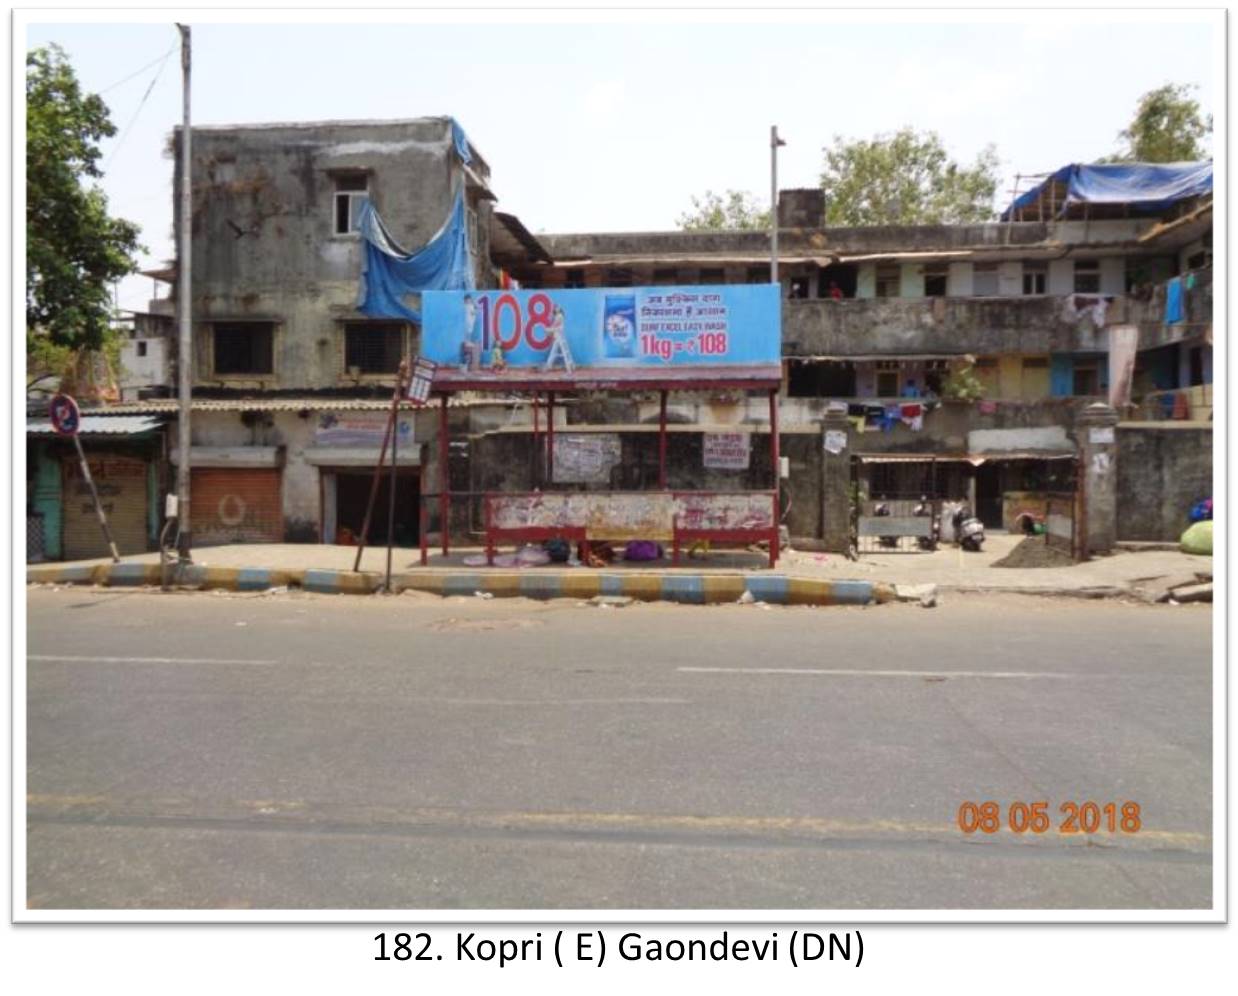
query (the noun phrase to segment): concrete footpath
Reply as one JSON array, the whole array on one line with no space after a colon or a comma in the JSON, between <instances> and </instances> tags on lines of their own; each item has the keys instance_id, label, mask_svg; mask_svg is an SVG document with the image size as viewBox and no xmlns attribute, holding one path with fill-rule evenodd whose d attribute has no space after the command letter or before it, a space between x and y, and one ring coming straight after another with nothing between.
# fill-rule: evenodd
<instances>
[{"instance_id":1,"label":"concrete footpath","mask_svg":"<svg viewBox=\"0 0 1238 996\"><path fill-rule=\"evenodd\" d=\"M1058 567L1008 568L992 566L1011 551L1023 537L999 533L989 535L983 553L963 553L951 545L932 552L868 554L854 560L835 555L789 550L771 571L763 554L744 551L715 552L671 566L669 561L637 564L618 563L602 570L559 566L512 568L468 566L480 551L474 547L432 557L429 566L420 566L417 550L395 549L392 556L392 591L420 591L441 595L585 599L609 597L702 604L749 600L776 604L861 605L894 600L901 594L919 599L928 585L939 591L998 592L1086 597L1137 597L1153 602L1169 589L1212 574L1212 558L1162 549L1127 550L1079 564ZM305 544L240 544L196 549L192 566L178 569L172 583L178 587L252 592L288 588L324 593L371 594L383 589L386 575L386 548L366 549L359 572L352 571L356 548ZM115 565L107 560L28 566L27 583L123 586L159 586L161 582L158 553L130 557Z\"/></svg>"}]
</instances>

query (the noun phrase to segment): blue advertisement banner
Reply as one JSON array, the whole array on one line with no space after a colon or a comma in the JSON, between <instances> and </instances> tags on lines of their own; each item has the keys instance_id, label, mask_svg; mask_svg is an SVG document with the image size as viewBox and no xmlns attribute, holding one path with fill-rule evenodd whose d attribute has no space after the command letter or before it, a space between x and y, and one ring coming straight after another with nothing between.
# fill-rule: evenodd
<instances>
[{"instance_id":1,"label":"blue advertisement banner","mask_svg":"<svg viewBox=\"0 0 1238 996\"><path fill-rule=\"evenodd\" d=\"M501 378L507 380L652 380L664 375L687 380L694 370L707 377L777 378L781 361L780 294L775 285L736 285L732 286L680 286L555 290L426 291L422 296L422 355L438 364L434 383L477 382Z\"/></svg>"}]
</instances>

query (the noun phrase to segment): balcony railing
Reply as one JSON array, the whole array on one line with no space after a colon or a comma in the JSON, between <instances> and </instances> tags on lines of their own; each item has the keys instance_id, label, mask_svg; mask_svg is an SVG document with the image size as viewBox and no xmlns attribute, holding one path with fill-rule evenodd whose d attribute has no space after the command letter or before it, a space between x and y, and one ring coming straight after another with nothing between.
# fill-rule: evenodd
<instances>
[{"instance_id":1,"label":"balcony railing","mask_svg":"<svg viewBox=\"0 0 1238 996\"><path fill-rule=\"evenodd\" d=\"M869 355L1035 353L1088 351L1104 348L1102 335L1089 313L1070 313L1064 296L1001 297L869 298L788 300L785 305L783 320L784 355L791 356L864 356ZM1125 299L1118 297L1108 302L1106 320L1109 325L1125 319Z\"/></svg>"}]
</instances>

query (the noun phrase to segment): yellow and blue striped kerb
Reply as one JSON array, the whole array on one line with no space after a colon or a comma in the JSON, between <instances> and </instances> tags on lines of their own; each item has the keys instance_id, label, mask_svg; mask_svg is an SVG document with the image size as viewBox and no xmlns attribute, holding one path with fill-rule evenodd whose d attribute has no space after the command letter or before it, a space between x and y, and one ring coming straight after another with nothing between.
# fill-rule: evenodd
<instances>
[{"instance_id":1,"label":"yellow and blue striped kerb","mask_svg":"<svg viewBox=\"0 0 1238 996\"><path fill-rule=\"evenodd\" d=\"M393 576L393 590L416 590L446 596L471 596L480 591L496 597L523 597L544 600L562 598L585 600L598 596L626 597L642 601L671 601L684 604L723 604L736 602L747 592L754 601L784 605L865 605L889 600L888 586L866 581L834 581L773 575L709 574L681 574L652 572L532 571L413 572ZM171 581L178 586L239 591L262 591L284 586L302 586L306 591L331 594L371 594L382 589L385 578L378 573L323 570L292 571L261 568L229 568L192 565L173 569ZM159 564L128 564L80 566L36 565L27 569L28 583L130 585L159 585L161 580Z\"/></svg>"}]
</instances>

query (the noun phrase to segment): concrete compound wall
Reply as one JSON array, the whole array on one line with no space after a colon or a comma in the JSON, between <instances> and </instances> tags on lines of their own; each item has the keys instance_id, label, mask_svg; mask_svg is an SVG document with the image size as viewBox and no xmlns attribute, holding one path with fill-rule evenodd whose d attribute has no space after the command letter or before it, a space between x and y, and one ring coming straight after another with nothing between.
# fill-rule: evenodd
<instances>
[{"instance_id":1,"label":"concrete compound wall","mask_svg":"<svg viewBox=\"0 0 1238 996\"><path fill-rule=\"evenodd\" d=\"M1187 526L1190 507L1198 500L1212 496L1212 426L1198 423L1161 424L1151 423L1122 423L1117 428L1117 536L1119 540L1141 541L1177 541Z\"/></svg>"}]
</instances>

